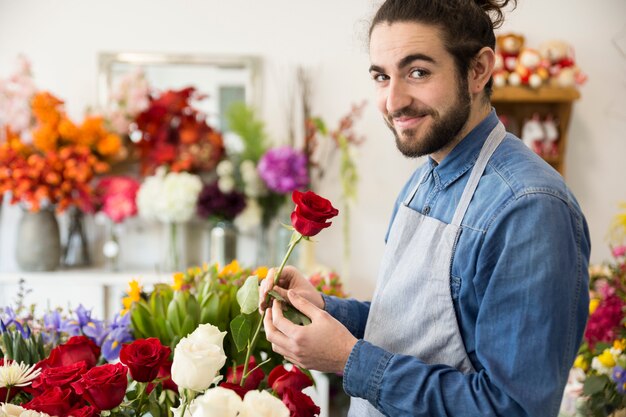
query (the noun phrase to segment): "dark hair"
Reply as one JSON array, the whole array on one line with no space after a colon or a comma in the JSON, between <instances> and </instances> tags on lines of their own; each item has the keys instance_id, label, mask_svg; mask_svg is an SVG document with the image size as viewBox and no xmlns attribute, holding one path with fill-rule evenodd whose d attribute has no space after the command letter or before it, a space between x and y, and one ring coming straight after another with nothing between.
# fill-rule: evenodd
<instances>
[{"instance_id":1,"label":"dark hair","mask_svg":"<svg viewBox=\"0 0 626 417\"><path fill-rule=\"evenodd\" d=\"M494 29L500 27L504 20L502 9L510 3L517 6L517 0L386 0L378 10L371 24L369 32L370 39L375 26L381 23L408 22L416 22L439 27L444 35L443 43L447 50L454 58L459 77L467 74L471 63L480 49L486 46L495 50L496 40ZM493 80L491 78L485 88L486 98L490 97L492 89Z\"/></svg>"}]
</instances>

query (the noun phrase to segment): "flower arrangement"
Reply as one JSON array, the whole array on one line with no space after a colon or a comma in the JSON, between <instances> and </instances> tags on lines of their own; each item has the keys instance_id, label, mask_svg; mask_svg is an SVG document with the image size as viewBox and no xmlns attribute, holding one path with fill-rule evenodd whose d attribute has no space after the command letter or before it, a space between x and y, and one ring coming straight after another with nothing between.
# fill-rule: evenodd
<instances>
[{"instance_id":1,"label":"flower arrangement","mask_svg":"<svg viewBox=\"0 0 626 417\"><path fill-rule=\"evenodd\" d=\"M123 136L129 135L132 130L131 125L133 125L137 116L147 109L150 103L150 94L151 88L145 76L144 71L140 68L136 68L128 73L123 75L113 89L107 105L106 118L115 132Z\"/></svg>"},{"instance_id":2,"label":"flower arrangement","mask_svg":"<svg viewBox=\"0 0 626 417\"><path fill-rule=\"evenodd\" d=\"M37 211L44 205L55 205L58 211L62 211L72 204L86 211L91 210L91 200L92 188L90 183L94 176L108 170L110 161L114 160L122 150L121 137L106 130L102 118L98 116L88 116L81 125L76 125L68 118L63 109L63 102L48 92L37 92L31 100L31 109L36 125L32 132L32 144L25 143L21 138L7 127L7 140L0 145L0 195L11 191L12 203L24 202L31 211Z\"/></svg>"},{"instance_id":3,"label":"flower arrangement","mask_svg":"<svg viewBox=\"0 0 626 417\"><path fill-rule=\"evenodd\" d=\"M33 126L30 102L37 90L32 74L30 61L24 56L18 56L16 62L14 71L6 78L0 78L0 142L6 139L7 129L17 135L23 135L23 140L27 143L31 142L27 136L29 131Z\"/></svg>"},{"instance_id":4,"label":"flower arrangement","mask_svg":"<svg viewBox=\"0 0 626 417\"><path fill-rule=\"evenodd\" d=\"M315 288L322 293L326 295L339 297L340 298L346 298L347 296L343 289L343 285L340 277L336 272L332 272L326 273L317 272L309 276L308 279Z\"/></svg>"},{"instance_id":5,"label":"flower arrangement","mask_svg":"<svg viewBox=\"0 0 626 417\"><path fill-rule=\"evenodd\" d=\"M106 215L112 221L116 223L121 223L126 219L135 216L138 211L136 201L137 194L140 187L140 183L132 177L124 176L108 176L99 180L95 188L96 202L97 209Z\"/></svg>"},{"instance_id":6,"label":"flower arrangement","mask_svg":"<svg viewBox=\"0 0 626 417\"><path fill-rule=\"evenodd\" d=\"M137 194L137 204L139 215L146 220L157 220L168 225L169 233L169 247L166 268L170 270L176 270L181 268L177 234L178 224L188 222L194 215L199 194L202 188L202 183L199 176L185 172L166 172L165 167L160 167L153 176L146 177Z\"/></svg>"},{"instance_id":7,"label":"flower arrangement","mask_svg":"<svg viewBox=\"0 0 626 417\"><path fill-rule=\"evenodd\" d=\"M224 150L224 146L221 133L209 126L205 116L192 106L193 100L202 98L192 86L179 90L170 90L151 96L148 107L136 117L130 133L131 138L137 137L137 145L143 174L152 174L159 166L166 166L172 171L207 172L213 170L222 157Z\"/></svg>"},{"instance_id":8,"label":"flower arrangement","mask_svg":"<svg viewBox=\"0 0 626 417\"><path fill-rule=\"evenodd\" d=\"M626 212L617 215L611 229L612 247L613 262L607 265L590 267L590 298L589 317L584 336L584 340L577 357L566 388L563 410L564 414L572 415L577 412L583 415L594 416L605 416L626 407L626 328L624 324L626 318L626 246L622 240L626 234Z\"/></svg>"},{"instance_id":9,"label":"flower arrangement","mask_svg":"<svg viewBox=\"0 0 626 417\"><path fill-rule=\"evenodd\" d=\"M229 189L222 186L217 181L210 184L204 185L198 197L197 206L197 214L202 218L208 219L215 222L224 221L233 221L237 215L241 213L246 208L246 200L244 194L231 188L229 191L223 191Z\"/></svg>"}]
</instances>

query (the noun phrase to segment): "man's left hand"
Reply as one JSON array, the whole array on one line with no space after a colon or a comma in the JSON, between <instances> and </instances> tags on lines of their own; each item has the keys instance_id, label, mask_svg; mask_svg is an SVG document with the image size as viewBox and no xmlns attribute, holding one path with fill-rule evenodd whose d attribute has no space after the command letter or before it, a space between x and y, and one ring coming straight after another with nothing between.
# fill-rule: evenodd
<instances>
[{"instance_id":1,"label":"man's left hand","mask_svg":"<svg viewBox=\"0 0 626 417\"><path fill-rule=\"evenodd\" d=\"M311 319L311 323L304 326L296 325L284 317L281 303L274 299L272 308L267 310L264 323L267 338L272 344L273 350L282 355L292 363L303 368L338 373L343 371L351 351L358 340L342 324L325 311L320 309L291 289L288 293L289 300L294 307Z\"/></svg>"}]
</instances>

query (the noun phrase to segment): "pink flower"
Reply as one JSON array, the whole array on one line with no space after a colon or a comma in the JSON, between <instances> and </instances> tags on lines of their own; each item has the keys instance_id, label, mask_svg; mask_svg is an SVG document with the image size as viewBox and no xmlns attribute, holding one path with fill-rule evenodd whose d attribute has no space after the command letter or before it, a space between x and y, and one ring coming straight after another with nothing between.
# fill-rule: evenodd
<instances>
[{"instance_id":1,"label":"pink flower","mask_svg":"<svg viewBox=\"0 0 626 417\"><path fill-rule=\"evenodd\" d=\"M626 245L621 245L616 247L615 246L612 250L612 253L615 258L621 257L625 255L626 255Z\"/></svg>"},{"instance_id":2,"label":"pink flower","mask_svg":"<svg viewBox=\"0 0 626 417\"><path fill-rule=\"evenodd\" d=\"M623 317L623 312L624 302L616 295L609 295L606 299L602 300L600 304L589 318L585 332L584 337L591 349L598 342L605 342L610 343L618 336L617 332L621 324Z\"/></svg>"},{"instance_id":3,"label":"pink flower","mask_svg":"<svg viewBox=\"0 0 626 417\"><path fill-rule=\"evenodd\" d=\"M115 177L108 177L101 180L96 187L96 192L100 199L100 208L113 222L120 223L130 217L137 215L136 195L140 186L138 181L129 177L117 176Z\"/></svg>"}]
</instances>

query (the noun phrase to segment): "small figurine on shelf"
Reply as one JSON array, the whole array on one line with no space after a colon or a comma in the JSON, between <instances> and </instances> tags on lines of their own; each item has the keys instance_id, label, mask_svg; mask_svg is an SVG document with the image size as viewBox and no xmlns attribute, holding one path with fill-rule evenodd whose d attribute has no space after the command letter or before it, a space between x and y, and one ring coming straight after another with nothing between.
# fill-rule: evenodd
<instances>
[{"instance_id":1,"label":"small figurine on shelf","mask_svg":"<svg viewBox=\"0 0 626 417\"><path fill-rule=\"evenodd\" d=\"M558 121L553 114L547 114L543 122L543 129L545 133L545 139L544 143L543 152L545 156L556 157L559 155L558 142L560 137L557 125L558 125Z\"/></svg>"},{"instance_id":2,"label":"small figurine on shelf","mask_svg":"<svg viewBox=\"0 0 626 417\"><path fill-rule=\"evenodd\" d=\"M587 77L575 63L574 54L572 46L563 41L557 40L552 40L542 44L540 48L540 53L549 72L550 78L550 84L556 87L572 87L582 85L586 81Z\"/></svg>"},{"instance_id":3,"label":"small figurine on shelf","mask_svg":"<svg viewBox=\"0 0 626 417\"><path fill-rule=\"evenodd\" d=\"M525 37L521 35L510 33L497 36L497 50L502 55L503 63L503 68L510 73L514 72L518 63L518 57L520 52L524 46Z\"/></svg>"},{"instance_id":4,"label":"small figurine on shelf","mask_svg":"<svg viewBox=\"0 0 626 417\"><path fill-rule=\"evenodd\" d=\"M508 77L510 73L505 69L504 64L504 60L503 56L500 52L496 52L495 57L494 70L492 76L493 80L493 84L495 88L501 88L506 86Z\"/></svg>"},{"instance_id":5,"label":"small figurine on shelf","mask_svg":"<svg viewBox=\"0 0 626 417\"><path fill-rule=\"evenodd\" d=\"M529 48L523 48L518 57L518 61L514 72L510 73L508 80L511 85L521 85L530 87L537 90L548 78L548 71L542 64L542 59L540 54L537 50Z\"/></svg>"},{"instance_id":6,"label":"small figurine on shelf","mask_svg":"<svg viewBox=\"0 0 626 417\"><path fill-rule=\"evenodd\" d=\"M545 132L543 128L539 113L534 113L531 118L525 121L522 128L522 134L521 138L524 144L525 144L537 154L542 155L543 153L543 145L545 137Z\"/></svg>"}]
</instances>

